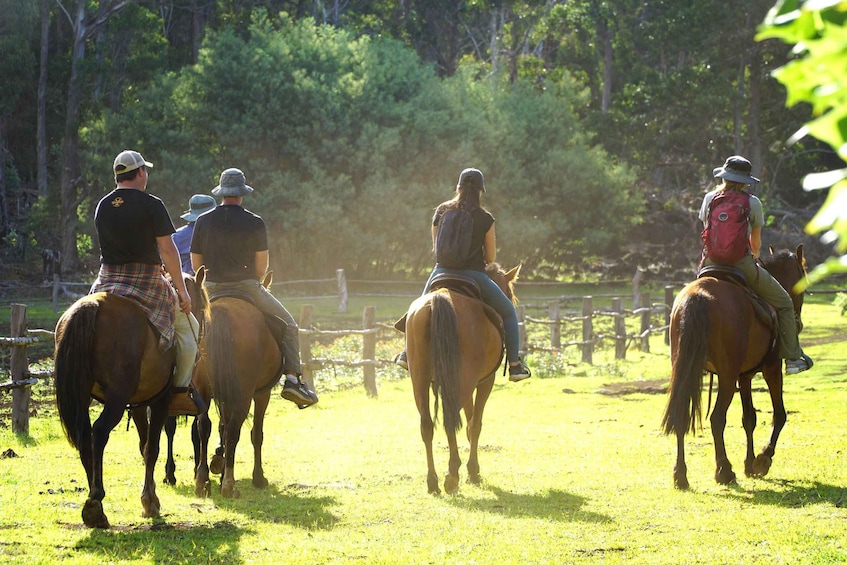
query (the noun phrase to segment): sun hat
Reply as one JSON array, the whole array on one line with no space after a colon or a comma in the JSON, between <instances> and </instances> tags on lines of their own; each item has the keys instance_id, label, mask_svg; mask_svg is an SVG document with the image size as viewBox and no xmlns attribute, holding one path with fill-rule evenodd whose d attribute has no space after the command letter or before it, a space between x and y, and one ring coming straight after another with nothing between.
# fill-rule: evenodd
<instances>
[{"instance_id":1,"label":"sun hat","mask_svg":"<svg viewBox=\"0 0 847 565\"><path fill-rule=\"evenodd\" d=\"M153 167L153 163L146 161L139 152L132 150L124 150L116 156L113 166L113 170L115 174L121 174L129 172L144 166L149 167Z\"/></svg>"},{"instance_id":2,"label":"sun hat","mask_svg":"<svg viewBox=\"0 0 847 565\"><path fill-rule=\"evenodd\" d=\"M211 196L203 194L194 194L189 201L189 210L180 216L181 219L188 222L194 222L202 214L215 208L217 204L214 198Z\"/></svg>"},{"instance_id":3,"label":"sun hat","mask_svg":"<svg viewBox=\"0 0 847 565\"><path fill-rule=\"evenodd\" d=\"M241 196L252 193L254 189L246 184L246 179L244 174L240 169L234 168L225 169L221 174L219 184L212 189L211 193L216 196Z\"/></svg>"},{"instance_id":4,"label":"sun hat","mask_svg":"<svg viewBox=\"0 0 847 565\"><path fill-rule=\"evenodd\" d=\"M741 156L736 155L728 158L723 166L713 169L713 176L716 178L722 178L731 181L746 184L756 184L761 181L751 175L752 165L749 160Z\"/></svg>"},{"instance_id":5,"label":"sun hat","mask_svg":"<svg viewBox=\"0 0 847 565\"><path fill-rule=\"evenodd\" d=\"M458 186L469 186L481 191L485 192L484 180L483 173L479 170L475 168L465 168L460 174L458 182Z\"/></svg>"}]
</instances>

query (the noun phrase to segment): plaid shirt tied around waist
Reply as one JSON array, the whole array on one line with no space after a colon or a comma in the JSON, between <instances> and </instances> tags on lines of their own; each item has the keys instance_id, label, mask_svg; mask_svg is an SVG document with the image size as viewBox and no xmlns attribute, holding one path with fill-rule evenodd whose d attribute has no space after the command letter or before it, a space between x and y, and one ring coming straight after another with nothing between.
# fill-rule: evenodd
<instances>
[{"instance_id":1,"label":"plaid shirt tied around waist","mask_svg":"<svg viewBox=\"0 0 847 565\"><path fill-rule=\"evenodd\" d=\"M116 265L102 263L97 277L88 293L105 292L122 296L133 300L140 305L149 321L160 332L159 349L164 352L173 346L175 333L174 323L175 319L174 305L177 298L173 288L164 276L160 265L137 263L129 263Z\"/></svg>"}]
</instances>

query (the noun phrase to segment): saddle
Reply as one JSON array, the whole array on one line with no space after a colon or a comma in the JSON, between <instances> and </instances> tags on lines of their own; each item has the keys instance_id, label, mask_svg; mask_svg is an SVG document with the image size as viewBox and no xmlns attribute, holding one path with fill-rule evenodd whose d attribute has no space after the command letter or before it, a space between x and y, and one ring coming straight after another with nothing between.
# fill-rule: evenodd
<instances>
[{"instance_id":1,"label":"saddle","mask_svg":"<svg viewBox=\"0 0 847 565\"><path fill-rule=\"evenodd\" d=\"M750 299L756 318L770 331L771 341L765 359L766 359L776 350L778 337L776 310L749 287L742 271L732 266L726 265L713 264L705 266L699 270L697 278L711 277L722 281L731 283L743 289ZM759 363L755 368L745 374L757 372L763 363Z\"/></svg>"},{"instance_id":2,"label":"saddle","mask_svg":"<svg viewBox=\"0 0 847 565\"><path fill-rule=\"evenodd\" d=\"M282 359L283 343L287 329L286 323L280 318L274 315L260 311L262 313L266 324L271 334L274 338L280 352L280 365L275 378L271 382L271 387L275 385L282 377L284 364ZM209 304L221 298L234 298L242 300L258 308L253 299L248 293L240 289L226 289L215 292L209 296Z\"/></svg>"}]
</instances>

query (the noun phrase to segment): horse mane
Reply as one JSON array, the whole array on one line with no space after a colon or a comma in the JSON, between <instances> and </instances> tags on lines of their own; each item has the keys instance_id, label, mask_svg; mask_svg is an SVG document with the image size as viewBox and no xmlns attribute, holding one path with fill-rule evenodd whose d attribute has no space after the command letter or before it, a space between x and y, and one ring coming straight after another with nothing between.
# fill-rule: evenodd
<instances>
[{"instance_id":1,"label":"horse mane","mask_svg":"<svg viewBox=\"0 0 847 565\"><path fill-rule=\"evenodd\" d=\"M495 262L487 264L485 271L488 276L505 292L508 289L507 295L513 304L517 304L518 300L514 291L514 285L517 280L517 275L511 280L507 282L505 277L506 272L499 263Z\"/></svg>"}]
</instances>

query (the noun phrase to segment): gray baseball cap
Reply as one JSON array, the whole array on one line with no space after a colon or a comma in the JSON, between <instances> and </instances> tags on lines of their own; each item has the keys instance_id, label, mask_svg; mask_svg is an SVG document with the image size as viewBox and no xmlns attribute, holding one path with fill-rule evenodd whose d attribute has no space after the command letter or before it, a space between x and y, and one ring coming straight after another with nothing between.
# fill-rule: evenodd
<instances>
[{"instance_id":1,"label":"gray baseball cap","mask_svg":"<svg viewBox=\"0 0 847 565\"><path fill-rule=\"evenodd\" d=\"M221 174L219 184L212 189L211 193L216 196L243 196L252 193L254 189L246 184L246 179L244 174L240 169L234 168L225 169Z\"/></svg>"},{"instance_id":2,"label":"gray baseball cap","mask_svg":"<svg viewBox=\"0 0 847 565\"><path fill-rule=\"evenodd\" d=\"M113 166L113 170L116 175L129 172L144 166L149 167L153 167L153 163L146 161L139 152L132 150L124 150L116 156Z\"/></svg>"}]
</instances>

